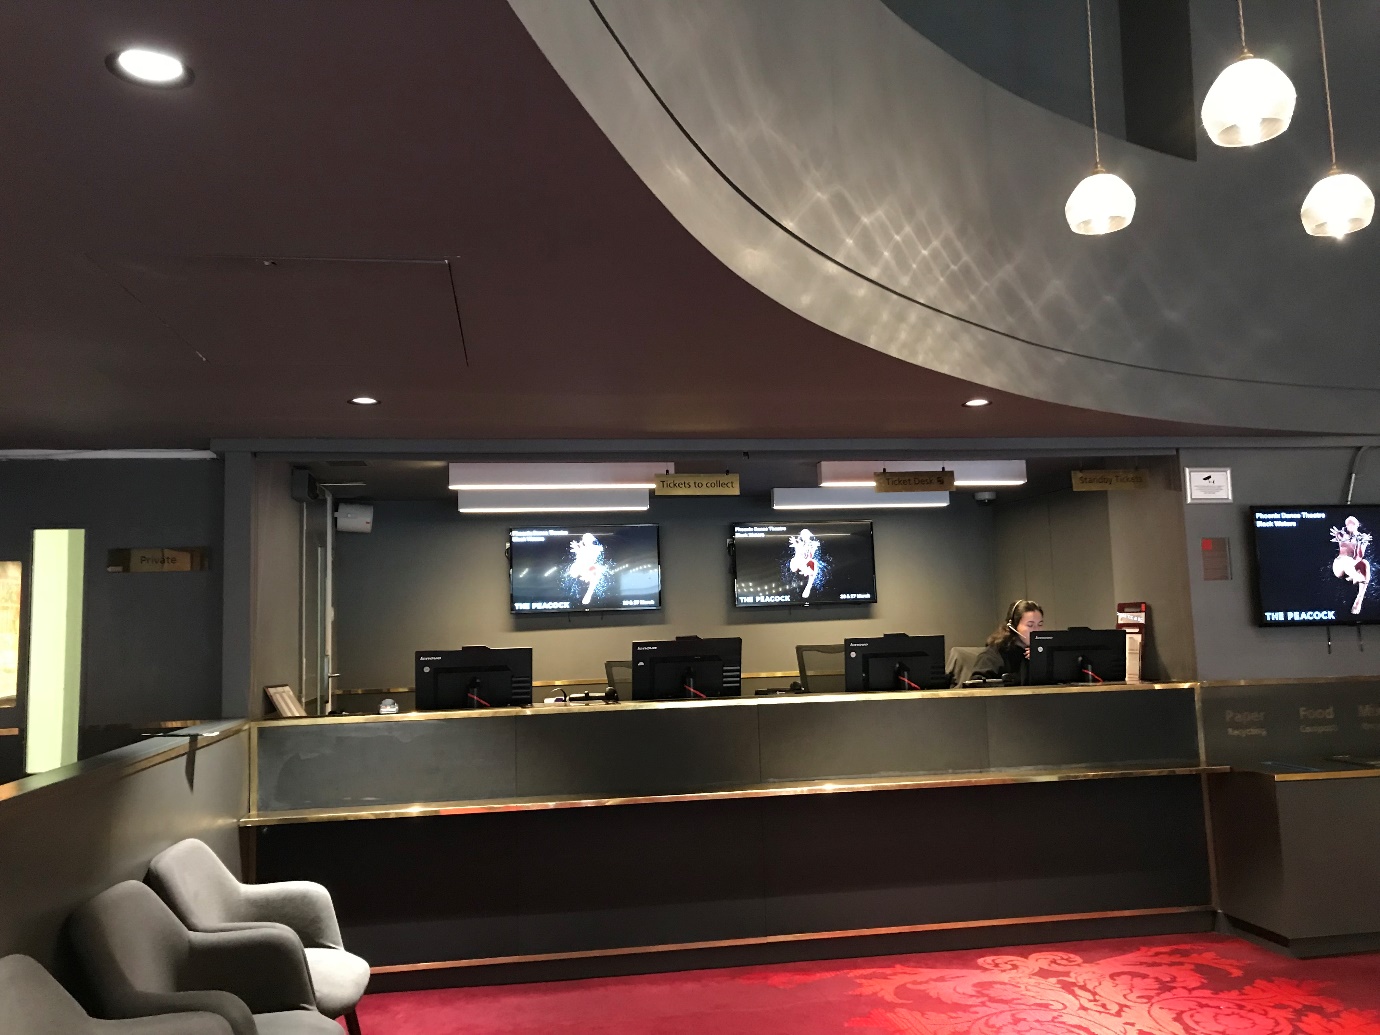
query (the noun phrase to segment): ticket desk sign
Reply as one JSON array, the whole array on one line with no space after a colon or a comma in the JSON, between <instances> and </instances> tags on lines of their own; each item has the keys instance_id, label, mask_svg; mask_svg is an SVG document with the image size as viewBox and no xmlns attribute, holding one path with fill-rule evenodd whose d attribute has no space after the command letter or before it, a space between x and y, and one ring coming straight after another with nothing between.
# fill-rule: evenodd
<instances>
[{"instance_id":1,"label":"ticket desk sign","mask_svg":"<svg viewBox=\"0 0 1380 1035\"><path fill-rule=\"evenodd\" d=\"M125 548L113 549L108 552L107 571L113 573L148 573L204 571L209 569L209 547L151 547L147 548Z\"/></svg>"},{"instance_id":2,"label":"ticket desk sign","mask_svg":"<svg viewBox=\"0 0 1380 1035\"><path fill-rule=\"evenodd\" d=\"M661 474L655 476L655 494L659 496L740 496L740 476L736 473L696 473L694 474Z\"/></svg>"}]
</instances>

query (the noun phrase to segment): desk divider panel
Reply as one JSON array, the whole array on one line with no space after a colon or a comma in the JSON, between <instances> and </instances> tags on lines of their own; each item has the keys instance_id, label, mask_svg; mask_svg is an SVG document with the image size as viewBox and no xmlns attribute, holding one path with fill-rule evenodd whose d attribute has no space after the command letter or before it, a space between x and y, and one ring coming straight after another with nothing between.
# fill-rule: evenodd
<instances>
[{"instance_id":1,"label":"desk divider panel","mask_svg":"<svg viewBox=\"0 0 1380 1035\"><path fill-rule=\"evenodd\" d=\"M510 713L395 721L320 721L264 723L257 728L257 810L262 811L511 797L516 795L515 735L517 715Z\"/></svg>"},{"instance_id":2,"label":"desk divider panel","mask_svg":"<svg viewBox=\"0 0 1380 1035\"><path fill-rule=\"evenodd\" d=\"M1207 764L1244 766L1267 761L1303 761L1341 754L1370 758L1380 757L1380 679L1316 679L1242 685L1205 683L1201 685L1202 718Z\"/></svg>"},{"instance_id":3,"label":"desk divider panel","mask_svg":"<svg viewBox=\"0 0 1380 1035\"><path fill-rule=\"evenodd\" d=\"M585 796L594 797L686 793L754 785L762 781L758 749L757 707L690 704L656 709L627 709L598 705L577 711L535 711L522 717L517 726L517 793L521 796Z\"/></svg>"},{"instance_id":4,"label":"desk divider panel","mask_svg":"<svg viewBox=\"0 0 1380 1035\"><path fill-rule=\"evenodd\" d=\"M1095 691L1048 694L1014 694L986 698L991 766L996 769L1070 765L1111 765L1153 760L1198 760L1197 721L1193 688L1163 688L1143 691Z\"/></svg>"},{"instance_id":5,"label":"desk divider panel","mask_svg":"<svg viewBox=\"0 0 1380 1035\"><path fill-rule=\"evenodd\" d=\"M859 699L768 703L755 709L759 721L762 777L767 782L913 774L986 769L988 760L985 698L962 698Z\"/></svg>"}]
</instances>

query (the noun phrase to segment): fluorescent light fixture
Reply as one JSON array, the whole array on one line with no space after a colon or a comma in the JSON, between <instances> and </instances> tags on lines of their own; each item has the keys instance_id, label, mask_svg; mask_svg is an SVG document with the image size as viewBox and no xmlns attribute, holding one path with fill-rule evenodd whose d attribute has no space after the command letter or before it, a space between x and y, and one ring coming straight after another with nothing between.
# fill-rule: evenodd
<instances>
[{"instance_id":1,"label":"fluorescent light fixture","mask_svg":"<svg viewBox=\"0 0 1380 1035\"><path fill-rule=\"evenodd\" d=\"M36 529L33 534L33 549L25 768L30 774L48 771L77 762L81 674L85 531L80 529Z\"/></svg>"},{"instance_id":2,"label":"fluorescent light fixture","mask_svg":"<svg viewBox=\"0 0 1380 1035\"><path fill-rule=\"evenodd\" d=\"M943 469L955 471L955 488L1003 487L1023 485L1027 481L1025 460L975 460L955 461L933 460L863 460L859 461L823 461L818 466L819 485L826 488L874 488L874 474L883 471L901 473L919 471L937 471Z\"/></svg>"},{"instance_id":3,"label":"fluorescent light fixture","mask_svg":"<svg viewBox=\"0 0 1380 1035\"><path fill-rule=\"evenodd\" d=\"M480 462L476 463L450 463L448 488L455 490L476 491L504 491L515 490L538 491L616 489L620 488L648 490L655 487L655 476L673 470L674 465L664 462L621 462L521 463Z\"/></svg>"},{"instance_id":4,"label":"fluorescent light fixture","mask_svg":"<svg viewBox=\"0 0 1380 1035\"><path fill-rule=\"evenodd\" d=\"M33 449L0 449L0 461L13 460L125 460L136 459L159 460L190 460L217 459L217 453L207 450L154 449L72 450Z\"/></svg>"},{"instance_id":5,"label":"fluorescent light fixture","mask_svg":"<svg viewBox=\"0 0 1380 1035\"><path fill-rule=\"evenodd\" d=\"M180 59L172 55L144 48L130 48L112 55L107 60L108 67L118 76L143 85L168 88L185 85L191 81L191 72Z\"/></svg>"},{"instance_id":6,"label":"fluorescent light fixture","mask_svg":"<svg viewBox=\"0 0 1380 1035\"><path fill-rule=\"evenodd\" d=\"M772 491L772 505L774 510L809 510L842 509L858 510L931 508L944 507L949 504L949 493L944 491L877 493L870 482L866 488L777 488Z\"/></svg>"},{"instance_id":7,"label":"fluorescent light fixture","mask_svg":"<svg viewBox=\"0 0 1380 1035\"><path fill-rule=\"evenodd\" d=\"M481 489L477 490L463 489L458 491L458 508L461 513L481 514L512 513L562 513L616 511L645 511L649 509L650 491L644 488L607 488L597 489L561 487L555 490L522 488Z\"/></svg>"}]
</instances>

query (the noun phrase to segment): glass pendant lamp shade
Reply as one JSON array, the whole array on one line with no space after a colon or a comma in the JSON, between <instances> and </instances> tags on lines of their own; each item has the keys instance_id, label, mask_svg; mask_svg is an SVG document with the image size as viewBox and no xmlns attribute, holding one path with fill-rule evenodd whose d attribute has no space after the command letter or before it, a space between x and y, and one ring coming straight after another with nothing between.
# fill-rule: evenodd
<instances>
[{"instance_id":1,"label":"glass pendant lamp shade","mask_svg":"<svg viewBox=\"0 0 1380 1035\"><path fill-rule=\"evenodd\" d=\"M1081 181L1069 196L1065 209L1068 225L1073 232L1085 235L1098 235L1110 233L1129 225L1134 215L1136 201L1134 193L1128 184L1118 176L1099 169Z\"/></svg>"},{"instance_id":2,"label":"glass pendant lamp shade","mask_svg":"<svg viewBox=\"0 0 1380 1035\"><path fill-rule=\"evenodd\" d=\"M1202 110L1202 121L1209 137L1216 144L1226 147L1250 146L1282 134L1289 126L1298 96L1289 78L1273 63L1246 53L1218 76L1205 97Z\"/></svg>"},{"instance_id":3,"label":"glass pendant lamp shade","mask_svg":"<svg viewBox=\"0 0 1380 1035\"><path fill-rule=\"evenodd\" d=\"M1334 169L1311 189L1302 206L1301 217L1305 230L1311 235L1339 238L1370 225L1375 210L1375 198L1365 183L1357 176Z\"/></svg>"}]
</instances>

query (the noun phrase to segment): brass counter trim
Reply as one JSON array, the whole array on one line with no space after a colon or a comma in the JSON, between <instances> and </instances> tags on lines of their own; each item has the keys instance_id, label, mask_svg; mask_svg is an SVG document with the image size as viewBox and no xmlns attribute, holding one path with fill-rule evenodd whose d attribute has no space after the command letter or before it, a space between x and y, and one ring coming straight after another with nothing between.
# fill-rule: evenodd
<instances>
[{"instance_id":1,"label":"brass counter trim","mask_svg":"<svg viewBox=\"0 0 1380 1035\"><path fill-rule=\"evenodd\" d=\"M349 806L253 812L239 821L242 828L308 823L417 818L647 804L717 801L829 794L974 787L1106 779L1192 775L1229 772L1226 766L1205 767L1189 763L1131 767L1066 767L1032 770L977 771L882 778L868 777L771 784L709 791L619 796L555 796Z\"/></svg>"},{"instance_id":2,"label":"brass counter trim","mask_svg":"<svg viewBox=\"0 0 1380 1035\"><path fill-rule=\"evenodd\" d=\"M797 694L758 697L754 696L716 698L706 701L631 701L610 705L536 705L526 708L469 709L446 711L403 712L393 715L370 714L257 720L256 725L272 727L380 722L412 722L451 719L478 719L525 715L602 713L606 711L702 709L729 707L754 707L833 702L863 702L885 700L1001 697L1166 690L1193 690L1198 684L1184 683L1118 683L1032 687L1004 687L897 692L818 694Z\"/></svg>"},{"instance_id":3,"label":"brass counter trim","mask_svg":"<svg viewBox=\"0 0 1380 1035\"><path fill-rule=\"evenodd\" d=\"M1211 905L1200 905L1014 917L873 928L809 932L753 937L548 953L379 966L371 967L371 974L393 974L514 964L562 961L632 955L778 944L838 938L851 938L974 929L1020 925L1215 912Z\"/></svg>"},{"instance_id":4,"label":"brass counter trim","mask_svg":"<svg viewBox=\"0 0 1380 1035\"><path fill-rule=\"evenodd\" d=\"M1343 683L1350 682L1359 683L1370 682L1375 683L1380 682L1380 675L1368 676L1347 675L1343 676L1296 677L1261 679L1221 680L1198 681L1198 685L1208 688L1219 687L1236 687L1253 686L1266 687L1278 685L1290 685L1314 683Z\"/></svg>"},{"instance_id":5,"label":"brass counter trim","mask_svg":"<svg viewBox=\"0 0 1380 1035\"><path fill-rule=\"evenodd\" d=\"M18 728L0 728L0 736L16 736L20 734L21 730Z\"/></svg>"},{"instance_id":6,"label":"brass counter trim","mask_svg":"<svg viewBox=\"0 0 1380 1035\"><path fill-rule=\"evenodd\" d=\"M0 807L10 802L21 802L41 792L77 785L80 778L95 775L116 779L136 774L187 754L192 737L184 736L170 737L153 737L45 773L33 774L0 786ZM240 734L252 731L248 721L231 721L224 723L203 723L220 726L199 738L214 743L220 743ZM126 762L109 756L148 746L151 742L167 746ZM250 766L252 772L255 763L251 757Z\"/></svg>"},{"instance_id":7,"label":"brass counter trim","mask_svg":"<svg viewBox=\"0 0 1380 1035\"><path fill-rule=\"evenodd\" d=\"M1368 778L1380 777L1380 770L1361 768L1353 770L1293 773L1275 773L1252 769L1250 772L1268 776L1275 782L1288 782L1326 780Z\"/></svg>"}]
</instances>

